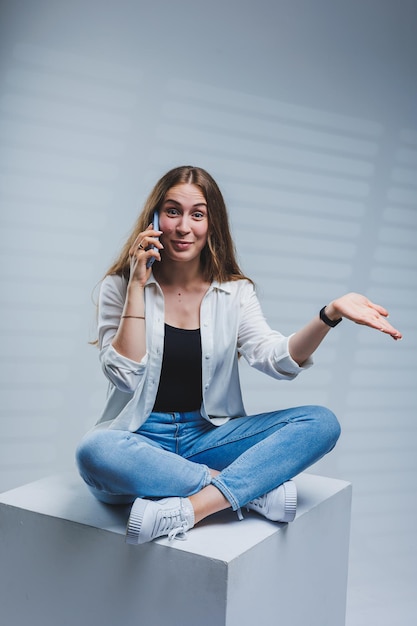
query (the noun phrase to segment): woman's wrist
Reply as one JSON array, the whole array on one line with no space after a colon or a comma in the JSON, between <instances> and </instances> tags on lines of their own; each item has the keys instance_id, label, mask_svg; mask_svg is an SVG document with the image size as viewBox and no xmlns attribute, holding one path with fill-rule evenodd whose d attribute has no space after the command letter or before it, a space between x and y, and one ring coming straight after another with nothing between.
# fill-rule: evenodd
<instances>
[{"instance_id":1,"label":"woman's wrist","mask_svg":"<svg viewBox=\"0 0 417 626\"><path fill-rule=\"evenodd\" d=\"M320 310L319 317L327 326L334 327L342 321L342 317L332 302L331 304L325 306Z\"/></svg>"},{"instance_id":2,"label":"woman's wrist","mask_svg":"<svg viewBox=\"0 0 417 626\"><path fill-rule=\"evenodd\" d=\"M342 317L339 312L335 307L332 301L329 304L325 306L324 311L325 314L330 320L335 321L339 320Z\"/></svg>"},{"instance_id":3,"label":"woman's wrist","mask_svg":"<svg viewBox=\"0 0 417 626\"><path fill-rule=\"evenodd\" d=\"M144 296L144 290L143 286L139 283L133 281L128 284L127 288L125 304L122 315L122 317L131 316L144 316L145 305Z\"/></svg>"},{"instance_id":4,"label":"woman's wrist","mask_svg":"<svg viewBox=\"0 0 417 626\"><path fill-rule=\"evenodd\" d=\"M144 293L144 286L143 282L132 277L130 277L130 278L127 285L127 292L133 294Z\"/></svg>"}]
</instances>

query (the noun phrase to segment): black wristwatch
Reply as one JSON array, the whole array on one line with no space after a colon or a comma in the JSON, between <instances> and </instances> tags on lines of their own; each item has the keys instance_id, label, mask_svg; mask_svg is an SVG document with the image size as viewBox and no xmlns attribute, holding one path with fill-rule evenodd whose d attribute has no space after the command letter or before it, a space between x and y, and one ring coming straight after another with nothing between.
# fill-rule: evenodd
<instances>
[{"instance_id":1,"label":"black wristwatch","mask_svg":"<svg viewBox=\"0 0 417 626\"><path fill-rule=\"evenodd\" d=\"M336 320L332 320L325 315L325 310L327 305L326 305L320 310L319 315L320 319L328 326L333 328L342 321L343 317Z\"/></svg>"}]
</instances>

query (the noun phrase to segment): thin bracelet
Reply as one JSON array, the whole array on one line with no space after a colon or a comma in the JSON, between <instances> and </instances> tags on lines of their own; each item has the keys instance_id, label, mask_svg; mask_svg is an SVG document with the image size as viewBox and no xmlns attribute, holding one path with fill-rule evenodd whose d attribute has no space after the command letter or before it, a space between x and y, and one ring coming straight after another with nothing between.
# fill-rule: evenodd
<instances>
[{"instance_id":1,"label":"thin bracelet","mask_svg":"<svg viewBox=\"0 0 417 626\"><path fill-rule=\"evenodd\" d=\"M125 315L120 316L123 318L128 318L141 319L145 320L145 317L143 316L126 315Z\"/></svg>"}]
</instances>

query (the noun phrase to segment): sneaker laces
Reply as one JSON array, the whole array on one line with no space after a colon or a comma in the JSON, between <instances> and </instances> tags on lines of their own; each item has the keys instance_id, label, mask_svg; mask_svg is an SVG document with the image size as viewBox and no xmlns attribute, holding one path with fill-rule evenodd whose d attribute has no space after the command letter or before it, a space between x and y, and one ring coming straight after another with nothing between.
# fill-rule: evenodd
<instances>
[{"instance_id":1,"label":"sneaker laces","mask_svg":"<svg viewBox=\"0 0 417 626\"><path fill-rule=\"evenodd\" d=\"M188 523L187 525L186 523L171 530L168 534L168 540L171 541L174 539L178 539L179 540L184 541L188 538L186 536L186 532L188 529Z\"/></svg>"},{"instance_id":2,"label":"sneaker laces","mask_svg":"<svg viewBox=\"0 0 417 626\"><path fill-rule=\"evenodd\" d=\"M162 511L158 513L154 529L153 530L153 536L158 537L156 536L168 535L168 540L170 541L174 539L186 540L186 532L190 526L185 515L182 504L181 503L180 508L169 511Z\"/></svg>"},{"instance_id":3,"label":"sneaker laces","mask_svg":"<svg viewBox=\"0 0 417 626\"><path fill-rule=\"evenodd\" d=\"M250 504L255 506L260 509L264 509L267 503L267 494L262 495L254 499L250 502ZM250 509L247 506L248 510Z\"/></svg>"}]
</instances>

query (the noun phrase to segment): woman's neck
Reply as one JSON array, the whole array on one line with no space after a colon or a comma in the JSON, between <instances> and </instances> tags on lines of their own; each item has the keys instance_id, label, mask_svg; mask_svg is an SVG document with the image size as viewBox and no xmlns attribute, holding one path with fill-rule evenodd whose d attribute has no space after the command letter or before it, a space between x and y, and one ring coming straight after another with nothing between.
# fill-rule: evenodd
<instances>
[{"instance_id":1,"label":"woman's neck","mask_svg":"<svg viewBox=\"0 0 417 626\"><path fill-rule=\"evenodd\" d=\"M202 271L199 263L176 263L171 261L167 261L157 266L154 263L154 273L155 277L160 284L165 286L183 288L181 289L191 288L206 283L203 277Z\"/></svg>"},{"instance_id":2,"label":"woman's neck","mask_svg":"<svg viewBox=\"0 0 417 626\"><path fill-rule=\"evenodd\" d=\"M178 264L168 261L169 266L169 270L161 263L155 270L155 277L161 287L164 297L165 321L168 324L177 328L194 330L200 327L200 309L202 300L210 285L209 283L204 280L200 267L191 268L188 264L182 263Z\"/></svg>"}]
</instances>

